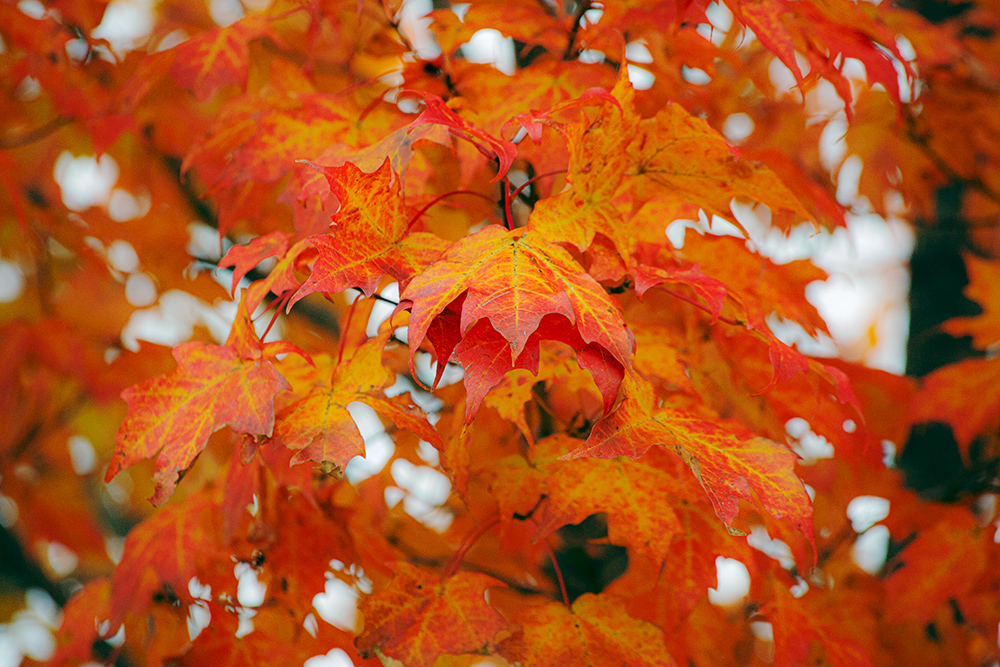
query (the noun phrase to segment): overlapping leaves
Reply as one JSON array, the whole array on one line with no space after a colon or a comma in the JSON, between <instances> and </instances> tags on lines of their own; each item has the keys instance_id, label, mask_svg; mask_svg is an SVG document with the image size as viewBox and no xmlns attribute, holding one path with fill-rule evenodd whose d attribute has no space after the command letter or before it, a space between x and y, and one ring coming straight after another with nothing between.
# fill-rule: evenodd
<instances>
[{"instance_id":1,"label":"overlapping leaves","mask_svg":"<svg viewBox=\"0 0 1000 667\"><path fill-rule=\"evenodd\" d=\"M472 371L465 377L470 396L468 415L472 416L486 392L500 380L504 372L517 367L537 371L539 338L559 340L579 349L581 365L592 370L608 405L613 403L620 381L603 382L603 368L629 369L633 342L616 301L563 249L522 230L506 231L491 225L453 244L442 258L411 282L400 298L410 302L409 345L414 354L426 337L431 339L442 365L455 349Z\"/></svg>"}]
</instances>

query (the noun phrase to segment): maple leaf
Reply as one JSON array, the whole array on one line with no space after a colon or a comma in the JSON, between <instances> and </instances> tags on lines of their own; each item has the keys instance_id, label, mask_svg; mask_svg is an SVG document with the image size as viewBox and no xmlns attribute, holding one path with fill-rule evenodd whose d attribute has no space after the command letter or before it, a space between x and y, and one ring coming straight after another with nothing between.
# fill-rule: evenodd
<instances>
[{"instance_id":1,"label":"maple leaf","mask_svg":"<svg viewBox=\"0 0 1000 667\"><path fill-rule=\"evenodd\" d=\"M232 285L230 292L234 296L239 282L251 271L264 260L276 256L285 256L288 249L288 235L282 232L273 232L266 235L258 237L244 245L235 245L230 248L217 264L220 269L233 267ZM250 303L247 310L253 312L258 304Z\"/></svg>"},{"instance_id":2,"label":"maple leaf","mask_svg":"<svg viewBox=\"0 0 1000 667\"><path fill-rule=\"evenodd\" d=\"M956 508L946 513L947 520L936 523L921 533L901 552L899 559L903 565L886 580L887 602L900 619L913 619L925 624L934 618L937 610L948 601L969 591L978 575L987 565L986 553L994 547L984 548L990 537L985 530L977 526L974 518L965 508Z\"/></svg>"},{"instance_id":3,"label":"maple leaf","mask_svg":"<svg viewBox=\"0 0 1000 667\"><path fill-rule=\"evenodd\" d=\"M356 350L349 360L336 366L328 385L322 381L318 382L309 394L286 407L277 417L272 441L298 451L290 463L295 464L308 460L319 462L329 461L344 469L354 456L363 456L365 452L362 436L348 409L350 403L359 402L366 404L401 428L418 433L423 439L435 444L440 444L440 436L427 422L420 411L399 400L392 400L382 395L382 389L393 381L394 376L382 367L381 354L392 331L388 330L369 340Z\"/></svg>"},{"instance_id":4,"label":"maple leaf","mask_svg":"<svg viewBox=\"0 0 1000 667\"><path fill-rule=\"evenodd\" d=\"M219 346L196 342L182 344L173 350L179 367L173 373L148 380L126 390L122 395L129 406L129 411L118 432L115 452L104 479L109 482L123 469L159 453L154 476L156 490L150 500L157 506L170 497L182 473L189 467L205 446L210 434L227 425L236 433L270 436L274 425L274 397L289 386L266 357L283 350L261 344L254 331L243 300L227 345Z\"/></svg>"},{"instance_id":5,"label":"maple leaf","mask_svg":"<svg viewBox=\"0 0 1000 667\"><path fill-rule=\"evenodd\" d=\"M784 218L791 224L807 221L818 224L812 215L774 172L764 165L741 158L706 121L690 114L680 104L668 103L655 117L641 122L635 138L627 149L634 189L638 198L645 199L662 192L700 206L708 213L713 213L735 222L729 206L734 197L747 198L769 207L776 216L775 222Z\"/></svg>"},{"instance_id":6,"label":"maple leaf","mask_svg":"<svg viewBox=\"0 0 1000 667\"><path fill-rule=\"evenodd\" d=\"M964 461L969 461L969 450L974 439L980 434L1000 425L1000 405L995 399L993 391L1000 381L1000 359L966 359L938 369L924 377L922 387L915 397L909 413L910 420L914 423L942 421L950 424Z\"/></svg>"},{"instance_id":7,"label":"maple leaf","mask_svg":"<svg viewBox=\"0 0 1000 667\"><path fill-rule=\"evenodd\" d=\"M722 311L727 293L726 287L719 281L704 274L700 269L697 263L684 269L674 267L666 268L650 267L641 265L636 268L636 292L640 297L650 288L665 283L686 285L706 301L714 323L718 318Z\"/></svg>"},{"instance_id":8,"label":"maple leaf","mask_svg":"<svg viewBox=\"0 0 1000 667\"><path fill-rule=\"evenodd\" d=\"M593 121L583 118L565 130L566 141L571 150L570 161L566 177L572 188L555 196L544 199L537 204L529 220L529 227L549 240L567 243L582 251L589 247L597 232L613 241L621 257L629 257L629 243L623 229L621 215L613 201L630 165L626 149L634 138L639 119L634 110L634 91L623 71L611 93L611 103L604 104L599 115Z\"/></svg>"},{"instance_id":9,"label":"maple leaf","mask_svg":"<svg viewBox=\"0 0 1000 667\"><path fill-rule=\"evenodd\" d=\"M212 498L207 496L195 496L182 502L172 504L156 515L138 526L126 537L122 559L112 578L110 597L110 619L113 627L118 627L127 613L141 613L151 604L154 593L161 590L167 591L167 597L190 601L188 585L192 577L201 576L207 580L206 573L219 566L218 561L205 556L214 552L220 535L217 507Z\"/></svg>"},{"instance_id":10,"label":"maple leaf","mask_svg":"<svg viewBox=\"0 0 1000 667\"><path fill-rule=\"evenodd\" d=\"M682 529L674 537L664 558L649 560L637 559L625 574L614 581L605 592L633 598L632 611L643 609L639 617L652 621L663 627L674 627L706 599L708 589L715 587L718 581L718 569L716 563L718 557L733 559L746 565L752 577L756 576L754 551L745 540L734 539L726 527L719 523L717 514L695 479L684 474L680 468L684 463L676 460L673 468L661 459L660 470L674 474L676 490L671 500L671 507Z\"/></svg>"},{"instance_id":11,"label":"maple leaf","mask_svg":"<svg viewBox=\"0 0 1000 667\"><path fill-rule=\"evenodd\" d=\"M181 85L192 90L199 101L209 100L222 86L238 84L246 88L249 66L249 41L265 36L280 44L281 40L271 27L269 18L261 13L243 18L230 25L209 30L175 47L175 54L170 73Z\"/></svg>"},{"instance_id":12,"label":"maple leaf","mask_svg":"<svg viewBox=\"0 0 1000 667\"><path fill-rule=\"evenodd\" d=\"M235 667L239 665L253 665L263 667L277 667L292 663L305 662L318 653L327 649L327 645L307 634L303 636L294 619L276 609L258 609L253 617L254 631L245 634L239 632L240 616L237 612L220 604L208 603L206 607L212 623L171 659L178 664L195 665L211 664Z\"/></svg>"},{"instance_id":13,"label":"maple leaf","mask_svg":"<svg viewBox=\"0 0 1000 667\"><path fill-rule=\"evenodd\" d=\"M489 605L485 597L488 588L505 585L494 578L476 573L460 572L442 581L435 576L408 563L395 563L396 574L388 588L364 599L359 607L366 619L366 627L355 643L364 654L376 651L414 667L431 666L440 655L475 652L492 644L497 633L507 628L507 623L500 614Z\"/></svg>"},{"instance_id":14,"label":"maple leaf","mask_svg":"<svg viewBox=\"0 0 1000 667\"><path fill-rule=\"evenodd\" d=\"M593 395L594 385L587 376L575 370L581 367L578 362L574 363L575 354L565 346L555 345L543 345L540 350L538 371L534 373L526 369L515 369L507 373L482 401L485 405L494 409L504 418L517 425L526 441L530 443L534 442L535 437L526 420L525 404L535 399L535 385L540 381L545 383L546 391L550 391L555 388L579 396L582 403ZM612 398L618 397L616 392Z\"/></svg>"},{"instance_id":15,"label":"maple leaf","mask_svg":"<svg viewBox=\"0 0 1000 667\"><path fill-rule=\"evenodd\" d=\"M521 631L497 645L498 653L510 661L530 667L536 666L570 667L578 665L622 665L626 667L673 667L677 664L667 651L661 630L652 624L629 616L623 600L604 594L600 595L586 594L579 597L570 608L558 603L528 608L513 619L521 626Z\"/></svg>"},{"instance_id":16,"label":"maple leaf","mask_svg":"<svg viewBox=\"0 0 1000 667\"><path fill-rule=\"evenodd\" d=\"M584 445L563 457L568 460L583 457L611 458L621 456L638 459L653 445L665 446L676 452L687 464L712 502L720 519L729 527L737 516L739 499L754 503L756 497L771 516L787 518L808 540L813 541L811 505L803 484L794 473L795 454L785 446L761 437L754 437L737 423L710 419L672 408L654 410L654 394L649 383L638 381L635 387L630 387L626 398L615 412L598 422Z\"/></svg>"},{"instance_id":17,"label":"maple leaf","mask_svg":"<svg viewBox=\"0 0 1000 667\"><path fill-rule=\"evenodd\" d=\"M412 281L401 296L401 301L410 301L409 344L412 356L427 336L435 319L462 296L458 325L464 346L460 348L473 372L466 386L480 386L473 394L479 398L513 367L537 367L537 343L528 345L544 318L561 315L572 324L572 329L553 324L555 331L542 331L544 337L568 339L578 335L583 347L593 344L594 359L582 358L581 363L596 364L601 353L605 353L622 368L629 368L633 341L623 321L618 304L564 250L520 230L507 231L491 225L453 244L441 259ZM440 365L451 355L447 345L458 345L454 336L449 343L438 349ZM495 336L484 326L469 328L484 317L499 336ZM474 349L480 361L470 363ZM528 354L531 361L518 359Z\"/></svg>"},{"instance_id":18,"label":"maple leaf","mask_svg":"<svg viewBox=\"0 0 1000 667\"><path fill-rule=\"evenodd\" d=\"M62 622L56 636L58 648L50 659L50 664L56 665L67 664L81 664L91 659L95 642L107 639L107 632L101 633L98 629L110 616L109 604L110 590L110 581L103 579L97 579L86 584L67 604L62 611Z\"/></svg>"},{"instance_id":19,"label":"maple leaf","mask_svg":"<svg viewBox=\"0 0 1000 667\"><path fill-rule=\"evenodd\" d=\"M970 282L963 292L968 298L980 304L983 312L979 316L951 318L941 326L944 331L954 336L971 336L975 347L982 350L988 349L1000 340L1000 292L997 287L1000 283L1000 263L982 260L970 254L966 254L965 261Z\"/></svg>"},{"instance_id":20,"label":"maple leaf","mask_svg":"<svg viewBox=\"0 0 1000 667\"><path fill-rule=\"evenodd\" d=\"M873 663L869 649L850 638L850 634L843 631L848 628L855 630L861 623L836 608L817 610L809 609L810 603L815 604L817 597L816 593L807 594L807 599L796 598L788 591L776 583L772 588L772 597L763 610L773 627L775 644L775 664L790 667L818 661L817 653L825 654L825 661L832 667L870 667Z\"/></svg>"},{"instance_id":21,"label":"maple leaf","mask_svg":"<svg viewBox=\"0 0 1000 667\"><path fill-rule=\"evenodd\" d=\"M531 447L527 461L519 456L509 457L496 464L495 480L490 484L505 517L528 513L544 498L533 515L537 523L536 539L542 539L563 525L580 523L590 515L602 511L608 513L609 539L612 543L625 545L656 562L662 562L674 536L683 529L671 507L671 499L679 489L659 454L652 454L633 462L623 459L604 460L594 459L560 460L561 456L576 448L581 442L562 433L542 440ZM659 507L658 511L651 513L640 508Z\"/></svg>"},{"instance_id":22,"label":"maple leaf","mask_svg":"<svg viewBox=\"0 0 1000 667\"><path fill-rule=\"evenodd\" d=\"M839 58L853 57L864 63L870 81L878 81L891 93L896 103L900 102L899 78L889 53L899 60L907 77L912 77L914 73L909 61L900 53L892 31L867 15L862 9L849 2L809 2L792 10L790 5L783 0L768 2L752 0L736 3L734 9L738 16L781 61L793 74L798 85L803 86L805 78L796 59L797 52L804 53L813 70L808 78L815 79L821 74L830 80L845 103L849 119L853 97L850 83L835 64Z\"/></svg>"},{"instance_id":23,"label":"maple leaf","mask_svg":"<svg viewBox=\"0 0 1000 667\"><path fill-rule=\"evenodd\" d=\"M334 216L334 234L312 237L309 241L319 252L310 277L290 299L289 308L306 295L319 291L335 293L354 286L360 289L368 296L372 296L385 272L401 281L408 280L416 270L435 260L444 246L434 235L423 233L407 234L407 219L399 192L400 184L391 167L390 161L387 157L376 172L368 175L352 164L322 169L330 184L331 193L340 201L340 209Z\"/></svg>"}]
</instances>

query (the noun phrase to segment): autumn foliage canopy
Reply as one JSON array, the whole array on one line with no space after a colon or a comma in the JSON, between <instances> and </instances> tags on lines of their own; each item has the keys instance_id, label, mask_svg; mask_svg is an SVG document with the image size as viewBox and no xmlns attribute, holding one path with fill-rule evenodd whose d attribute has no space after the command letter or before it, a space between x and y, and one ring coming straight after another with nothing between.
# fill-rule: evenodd
<instances>
[{"instance_id":1,"label":"autumn foliage canopy","mask_svg":"<svg viewBox=\"0 0 1000 667\"><path fill-rule=\"evenodd\" d=\"M962 183L958 218L996 222L1000 213L1000 5L984 0L930 15L923 7L849 0L480 1L452 6L377 0L279 0L231 4L168 0L152 3L147 34L129 46L104 39L105 3L98 0L0 2L0 261L19 286L0 307L0 505L3 530L64 609L51 665L300 665L315 656L406 667L477 665L992 665L998 658L1000 567L994 498L1000 406L1000 266L987 250L967 256L969 297L981 314L946 321L942 330L982 351L921 378L900 377L845 358L807 355L830 331L805 291L829 275L810 260L778 261L763 242L795 233L830 237L861 209L921 225L939 224L939 192ZM915 427L935 421L950 427L965 463L988 471L980 487L929 500L908 487L893 461ZM104 198L74 204L60 169L83 155L116 170L115 188ZM744 596L721 602L714 595L721 558L741 562L751 582ZM471 45L488 28L511 40L509 64L478 63ZM862 525L847 516L859 496L887 500L888 513ZM856 549L881 529L887 558L863 568ZM856 198L837 196L848 159L861 164Z\"/></svg>"}]
</instances>

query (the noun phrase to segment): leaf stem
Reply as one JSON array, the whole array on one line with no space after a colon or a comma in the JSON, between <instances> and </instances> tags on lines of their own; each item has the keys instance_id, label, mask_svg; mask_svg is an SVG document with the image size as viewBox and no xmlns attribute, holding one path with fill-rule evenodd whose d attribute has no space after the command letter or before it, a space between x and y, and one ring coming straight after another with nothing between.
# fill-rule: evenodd
<instances>
[{"instance_id":1,"label":"leaf stem","mask_svg":"<svg viewBox=\"0 0 1000 667\"><path fill-rule=\"evenodd\" d=\"M563 601L568 610L571 608L570 602L562 573L557 561L555 553L551 546L546 539L544 543L553 566L560 589Z\"/></svg>"},{"instance_id":2,"label":"leaf stem","mask_svg":"<svg viewBox=\"0 0 1000 667\"><path fill-rule=\"evenodd\" d=\"M416 213L407 224L408 231L426 211L441 200L453 195L464 194L475 196L495 204L494 199L482 193L471 190L455 190L438 196L433 199Z\"/></svg>"},{"instance_id":3,"label":"leaf stem","mask_svg":"<svg viewBox=\"0 0 1000 667\"><path fill-rule=\"evenodd\" d=\"M514 230L514 225L511 203L511 195L510 182L508 178L504 177L503 181L504 185L504 201L506 220L508 230Z\"/></svg>"},{"instance_id":4,"label":"leaf stem","mask_svg":"<svg viewBox=\"0 0 1000 667\"><path fill-rule=\"evenodd\" d=\"M516 200L524 188L538 180L545 177L566 173L567 169L561 169L559 170L555 170L537 175L526 181L515 190L511 196L512 199Z\"/></svg>"},{"instance_id":5,"label":"leaf stem","mask_svg":"<svg viewBox=\"0 0 1000 667\"><path fill-rule=\"evenodd\" d=\"M713 312L709 308L698 302L682 295L672 290L666 288L660 287L661 290L704 311L712 316ZM717 318L718 320L734 326L743 326L743 323L719 315Z\"/></svg>"},{"instance_id":6,"label":"leaf stem","mask_svg":"<svg viewBox=\"0 0 1000 667\"><path fill-rule=\"evenodd\" d=\"M288 290L284 296L282 296L275 306L275 313L271 318L265 330L260 337L262 343L275 323L277 318L287 302L295 292Z\"/></svg>"},{"instance_id":7,"label":"leaf stem","mask_svg":"<svg viewBox=\"0 0 1000 667\"><path fill-rule=\"evenodd\" d=\"M350 306L347 319L343 328L338 350L338 363L339 365L342 361L345 345L350 325L356 309L357 303L364 297L364 293L359 293Z\"/></svg>"},{"instance_id":8,"label":"leaf stem","mask_svg":"<svg viewBox=\"0 0 1000 667\"><path fill-rule=\"evenodd\" d=\"M457 571L465 555L472 546L490 529L499 523L500 519L499 515L495 515L489 520L481 524L467 535L458 549L449 561L442 573L442 580L446 579L454 575Z\"/></svg>"}]
</instances>

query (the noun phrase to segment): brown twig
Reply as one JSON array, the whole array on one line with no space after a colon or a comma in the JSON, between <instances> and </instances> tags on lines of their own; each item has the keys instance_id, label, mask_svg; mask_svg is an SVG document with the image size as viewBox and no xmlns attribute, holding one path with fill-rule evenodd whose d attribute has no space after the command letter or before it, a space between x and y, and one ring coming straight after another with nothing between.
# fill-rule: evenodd
<instances>
[{"instance_id":1,"label":"brown twig","mask_svg":"<svg viewBox=\"0 0 1000 667\"><path fill-rule=\"evenodd\" d=\"M71 123L73 119L63 116L57 116L46 123L34 129L19 135L0 138L0 149L10 149L22 147L43 139L59 129Z\"/></svg>"}]
</instances>

